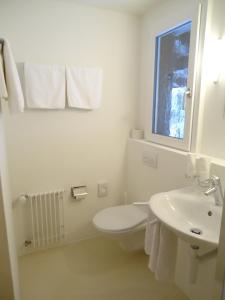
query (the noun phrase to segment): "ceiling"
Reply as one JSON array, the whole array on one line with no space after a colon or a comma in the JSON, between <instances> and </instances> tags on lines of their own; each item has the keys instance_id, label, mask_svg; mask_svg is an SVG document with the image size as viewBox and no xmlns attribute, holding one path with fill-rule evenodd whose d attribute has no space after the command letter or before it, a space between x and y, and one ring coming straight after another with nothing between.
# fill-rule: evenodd
<instances>
[{"instance_id":1,"label":"ceiling","mask_svg":"<svg viewBox=\"0 0 225 300\"><path fill-rule=\"evenodd\" d=\"M149 7L150 7L154 4L160 0L72 0L80 4L83 4L95 6L103 8L116 10L119 11L131 13L139 15L141 15L147 11Z\"/></svg>"}]
</instances>

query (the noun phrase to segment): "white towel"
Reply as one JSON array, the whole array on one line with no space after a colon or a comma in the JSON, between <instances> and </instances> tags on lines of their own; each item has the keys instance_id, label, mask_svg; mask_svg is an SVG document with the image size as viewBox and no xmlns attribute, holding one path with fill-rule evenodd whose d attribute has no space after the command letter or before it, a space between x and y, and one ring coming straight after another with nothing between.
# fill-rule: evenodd
<instances>
[{"instance_id":1,"label":"white towel","mask_svg":"<svg viewBox=\"0 0 225 300\"><path fill-rule=\"evenodd\" d=\"M5 100L8 96L6 85L4 71L3 52L2 54L3 46L3 44L0 44L0 99L5 98Z\"/></svg>"},{"instance_id":2,"label":"white towel","mask_svg":"<svg viewBox=\"0 0 225 300\"><path fill-rule=\"evenodd\" d=\"M41 109L61 109L65 108L65 66L49 65L41 65L37 64L25 63L24 66L25 92L26 96L26 100L28 108Z\"/></svg>"},{"instance_id":3,"label":"white towel","mask_svg":"<svg viewBox=\"0 0 225 300\"><path fill-rule=\"evenodd\" d=\"M157 266L159 249L160 241L160 222L157 220L156 220L152 222L151 227L152 227L150 231L150 257L148 266L150 270L154 273L156 272Z\"/></svg>"},{"instance_id":4,"label":"white towel","mask_svg":"<svg viewBox=\"0 0 225 300\"><path fill-rule=\"evenodd\" d=\"M160 235L159 248L156 267L155 270L155 276L157 280L165 282L172 282L174 281L176 265L177 249L177 239L176 235L163 224L161 224L160 227Z\"/></svg>"},{"instance_id":5,"label":"white towel","mask_svg":"<svg viewBox=\"0 0 225 300\"><path fill-rule=\"evenodd\" d=\"M168 229L165 225L162 224L156 219L147 222L146 228L145 245L145 252L150 256L148 266L150 270L154 273L157 280L165 282L171 282L174 280L176 263L177 247L177 239L174 233Z\"/></svg>"},{"instance_id":6,"label":"white towel","mask_svg":"<svg viewBox=\"0 0 225 300\"><path fill-rule=\"evenodd\" d=\"M196 175L196 155L193 153L188 153L186 157L186 172L185 174L186 178L191 178L193 179Z\"/></svg>"},{"instance_id":7,"label":"white towel","mask_svg":"<svg viewBox=\"0 0 225 300\"><path fill-rule=\"evenodd\" d=\"M2 47L0 54L1 58L0 59L0 98L8 98L9 104L9 105L11 112L23 112L24 110L24 98L22 89L17 69L13 56L9 43L6 39L0 39L1 42L3 46Z\"/></svg>"},{"instance_id":8,"label":"white towel","mask_svg":"<svg viewBox=\"0 0 225 300\"><path fill-rule=\"evenodd\" d=\"M67 93L67 98L69 107L72 107L82 109L95 109L99 108L101 100L103 74L101 69L93 68L86 68L66 67L66 71Z\"/></svg>"},{"instance_id":9,"label":"white towel","mask_svg":"<svg viewBox=\"0 0 225 300\"><path fill-rule=\"evenodd\" d=\"M148 216L146 224L145 236L145 240L144 249L146 254L149 255L151 254L152 247L153 243L153 241L155 234L154 235L156 226L154 225L157 225L158 221L155 217L151 211L150 207L148 210Z\"/></svg>"}]
</instances>

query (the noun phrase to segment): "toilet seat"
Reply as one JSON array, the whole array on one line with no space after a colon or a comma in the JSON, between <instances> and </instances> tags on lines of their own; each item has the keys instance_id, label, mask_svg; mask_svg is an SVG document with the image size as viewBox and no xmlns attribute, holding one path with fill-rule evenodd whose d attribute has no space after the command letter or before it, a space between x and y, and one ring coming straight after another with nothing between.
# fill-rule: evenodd
<instances>
[{"instance_id":1,"label":"toilet seat","mask_svg":"<svg viewBox=\"0 0 225 300\"><path fill-rule=\"evenodd\" d=\"M105 232L116 233L120 233L128 231L132 229L145 222L147 218L147 213L142 210L139 208L131 204L132 205L124 205L111 207L104 209L97 213L93 219L93 222L96 228L101 231Z\"/></svg>"}]
</instances>

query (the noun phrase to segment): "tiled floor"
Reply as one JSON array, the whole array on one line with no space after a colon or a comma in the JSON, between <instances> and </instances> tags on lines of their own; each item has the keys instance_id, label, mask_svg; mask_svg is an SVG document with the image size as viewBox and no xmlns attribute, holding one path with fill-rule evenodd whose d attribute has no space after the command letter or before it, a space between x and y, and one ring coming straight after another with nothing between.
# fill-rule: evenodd
<instances>
[{"instance_id":1,"label":"tiled floor","mask_svg":"<svg viewBox=\"0 0 225 300\"><path fill-rule=\"evenodd\" d=\"M188 300L175 285L165 284L160 283L155 280L153 274L147 269L147 258L143 252L133 253L127 253L121 250L116 242L103 238L95 238L95 239L84 241L77 244L37 253L20 258L20 267L22 290L22 300Z\"/></svg>"}]
</instances>

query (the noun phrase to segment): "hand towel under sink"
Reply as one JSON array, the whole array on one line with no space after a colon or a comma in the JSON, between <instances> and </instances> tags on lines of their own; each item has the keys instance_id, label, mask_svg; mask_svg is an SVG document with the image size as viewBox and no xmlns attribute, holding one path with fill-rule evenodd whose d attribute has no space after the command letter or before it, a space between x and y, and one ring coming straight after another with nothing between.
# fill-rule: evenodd
<instances>
[{"instance_id":1,"label":"hand towel under sink","mask_svg":"<svg viewBox=\"0 0 225 300\"><path fill-rule=\"evenodd\" d=\"M146 228L145 245L145 251L150 257L148 266L150 270L154 273L157 280L167 282L171 282L174 280L176 263L177 247L177 238L173 232L168 229L165 225L161 223L156 219L147 222Z\"/></svg>"}]
</instances>

